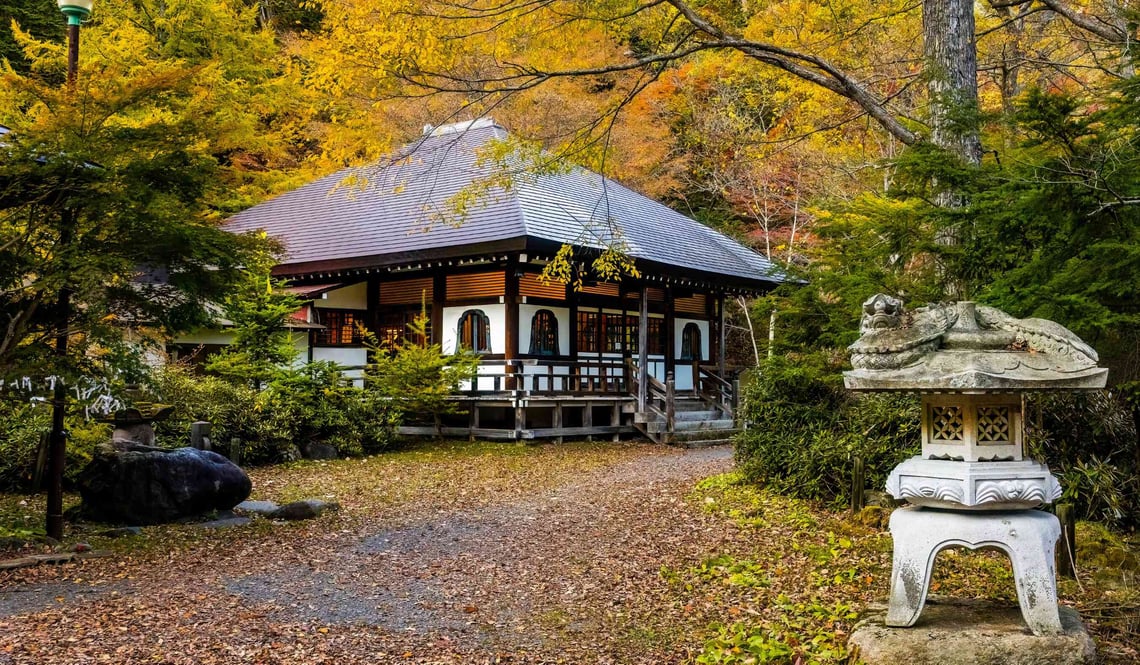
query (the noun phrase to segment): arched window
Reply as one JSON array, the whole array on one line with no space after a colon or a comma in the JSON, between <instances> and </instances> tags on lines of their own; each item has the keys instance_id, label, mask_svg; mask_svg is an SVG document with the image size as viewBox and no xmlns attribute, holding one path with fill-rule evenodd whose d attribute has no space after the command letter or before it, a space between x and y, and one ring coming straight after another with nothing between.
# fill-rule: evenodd
<instances>
[{"instance_id":1,"label":"arched window","mask_svg":"<svg viewBox=\"0 0 1140 665\"><path fill-rule=\"evenodd\" d=\"M682 342L680 360L697 361L703 360L702 355L701 333L700 328L696 323L690 322L685 325L682 334Z\"/></svg>"},{"instance_id":2,"label":"arched window","mask_svg":"<svg viewBox=\"0 0 1140 665\"><path fill-rule=\"evenodd\" d=\"M551 311L546 309L541 309L534 314L531 324L531 336L529 354L534 355L553 356L559 353L557 316Z\"/></svg>"},{"instance_id":3,"label":"arched window","mask_svg":"<svg viewBox=\"0 0 1140 665\"><path fill-rule=\"evenodd\" d=\"M481 310L467 310L461 315L458 325L457 352L462 349L468 349L480 353L491 353L489 317Z\"/></svg>"}]
</instances>

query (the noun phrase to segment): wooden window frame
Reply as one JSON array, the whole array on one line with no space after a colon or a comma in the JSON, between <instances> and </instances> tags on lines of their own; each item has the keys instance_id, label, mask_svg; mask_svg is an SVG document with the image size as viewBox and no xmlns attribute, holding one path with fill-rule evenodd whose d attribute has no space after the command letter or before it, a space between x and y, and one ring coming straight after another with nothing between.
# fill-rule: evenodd
<instances>
[{"instance_id":1,"label":"wooden window frame","mask_svg":"<svg viewBox=\"0 0 1140 665\"><path fill-rule=\"evenodd\" d=\"M560 355L558 332L558 323L557 316L552 310L543 308L537 311L532 315L529 355L547 357Z\"/></svg>"},{"instance_id":2,"label":"wooden window frame","mask_svg":"<svg viewBox=\"0 0 1140 665\"><path fill-rule=\"evenodd\" d=\"M579 353L599 353L601 348L599 330L599 320L602 313L595 311L589 311L577 310L576 331Z\"/></svg>"},{"instance_id":3,"label":"wooden window frame","mask_svg":"<svg viewBox=\"0 0 1140 665\"><path fill-rule=\"evenodd\" d=\"M700 326L695 322L687 322L682 330L681 337L682 343L680 356L679 360L683 361L698 362L703 362L702 335ZM696 349L693 348L695 342Z\"/></svg>"},{"instance_id":4,"label":"wooden window frame","mask_svg":"<svg viewBox=\"0 0 1140 665\"><path fill-rule=\"evenodd\" d=\"M465 348L481 354L492 354L490 334L491 329L489 316L481 309L472 308L466 310L460 315L457 325L456 353ZM469 333L465 333L465 327L469 323L471 327Z\"/></svg>"},{"instance_id":5,"label":"wooden window frame","mask_svg":"<svg viewBox=\"0 0 1140 665\"><path fill-rule=\"evenodd\" d=\"M344 347L363 346L363 340L358 325L362 323L367 312L363 310L322 308L316 308L318 323L326 328L314 331L313 346L330 347Z\"/></svg>"}]
</instances>

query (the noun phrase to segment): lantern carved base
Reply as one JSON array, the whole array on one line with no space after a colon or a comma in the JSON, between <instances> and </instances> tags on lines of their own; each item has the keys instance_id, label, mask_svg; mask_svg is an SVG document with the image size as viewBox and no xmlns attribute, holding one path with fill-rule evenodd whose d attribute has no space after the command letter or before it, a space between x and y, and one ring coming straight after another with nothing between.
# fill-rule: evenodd
<instances>
[{"instance_id":1,"label":"lantern carved base","mask_svg":"<svg viewBox=\"0 0 1140 665\"><path fill-rule=\"evenodd\" d=\"M1035 635L1053 635L1063 632L1058 612L1054 559L1055 546L1060 534L1060 523L1054 515L1039 511L983 512L967 513L917 507L908 507L895 510L890 519L890 529L894 543L893 567L886 625L898 627L911 626L918 620L926 600L934 561L938 552L949 547L966 547L973 550L989 546L1004 551L1011 559L1020 608L1026 623Z\"/></svg>"},{"instance_id":2,"label":"lantern carved base","mask_svg":"<svg viewBox=\"0 0 1140 665\"><path fill-rule=\"evenodd\" d=\"M949 460L933 460L915 456L896 466L889 476L886 485L887 491L896 499L922 506L963 510L1006 510L1031 509L1057 500L1061 495L1061 486L1045 465L1029 460L1001 462L961 462Z\"/></svg>"}]
</instances>

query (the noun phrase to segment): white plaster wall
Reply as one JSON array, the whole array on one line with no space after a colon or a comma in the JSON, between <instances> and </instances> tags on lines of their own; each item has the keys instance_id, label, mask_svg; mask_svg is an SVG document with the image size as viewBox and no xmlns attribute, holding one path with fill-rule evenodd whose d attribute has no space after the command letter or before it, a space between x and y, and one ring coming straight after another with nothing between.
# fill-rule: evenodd
<instances>
[{"instance_id":1,"label":"white plaster wall","mask_svg":"<svg viewBox=\"0 0 1140 665\"><path fill-rule=\"evenodd\" d=\"M346 367L358 367L367 364L367 349L356 347L326 347L314 346L313 351L313 361L330 361ZM343 375L354 380L355 385L362 386L363 369L346 369Z\"/></svg>"},{"instance_id":2,"label":"white plaster wall","mask_svg":"<svg viewBox=\"0 0 1140 665\"><path fill-rule=\"evenodd\" d=\"M318 308L341 309L353 309L362 310L367 309L367 282L361 282L330 291L325 293L323 298L318 298L313 301Z\"/></svg>"},{"instance_id":3,"label":"white plaster wall","mask_svg":"<svg viewBox=\"0 0 1140 665\"><path fill-rule=\"evenodd\" d=\"M474 309L483 311L488 317L490 326L491 354L501 354L505 352L505 305L496 303L486 304L457 307L444 307L442 313L442 349L445 354L453 354L456 349L458 330L458 322L464 312Z\"/></svg>"},{"instance_id":4,"label":"white plaster wall","mask_svg":"<svg viewBox=\"0 0 1140 665\"><path fill-rule=\"evenodd\" d=\"M176 336L172 342L176 344L220 344L227 345L233 342L233 333L227 330L216 330L202 329Z\"/></svg>"},{"instance_id":5,"label":"white plaster wall","mask_svg":"<svg viewBox=\"0 0 1140 665\"><path fill-rule=\"evenodd\" d=\"M538 311L544 309L551 311L557 318L559 354L564 356L569 354L571 329L570 314L569 308L551 307L528 304L519 304L519 354L529 354L533 317Z\"/></svg>"}]
</instances>

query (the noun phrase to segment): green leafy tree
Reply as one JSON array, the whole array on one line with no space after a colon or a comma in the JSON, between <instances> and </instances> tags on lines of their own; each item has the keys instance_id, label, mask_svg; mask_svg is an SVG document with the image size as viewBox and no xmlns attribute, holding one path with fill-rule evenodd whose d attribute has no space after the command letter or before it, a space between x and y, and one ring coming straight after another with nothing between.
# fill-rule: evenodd
<instances>
[{"instance_id":1,"label":"green leafy tree","mask_svg":"<svg viewBox=\"0 0 1140 665\"><path fill-rule=\"evenodd\" d=\"M478 371L479 355L469 350L460 350L454 354L446 354L440 344L426 344L428 319L422 311L409 326L408 334L391 347L381 344L374 335L366 332L365 339L370 358L365 377L365 389L368 399L384 405L400 414L437 415L453 412L456 406L449 398L463 382L471 380Z\"/></svg>"},{"instance_id":2,"label":"green leafy tree","mask_svg":"<svg viewBox=\"0 0 1140 665\"><path fill-rule=\"evenodd\" d=\"M284 289L285 283L272 279L271 270L275 260L270 252L260 252L253 257L245 269L243 278L236 289L224 301L224 313L232 325L233 340L224 350L211 358L206 368L234 382L247 384L255 388L262 386L295 360L298 352L293 340L293 333L285 326L289 319L302 306L302 300Z\"/></svg>"}]
</instances>

